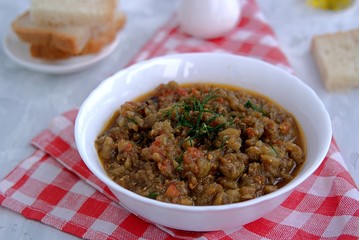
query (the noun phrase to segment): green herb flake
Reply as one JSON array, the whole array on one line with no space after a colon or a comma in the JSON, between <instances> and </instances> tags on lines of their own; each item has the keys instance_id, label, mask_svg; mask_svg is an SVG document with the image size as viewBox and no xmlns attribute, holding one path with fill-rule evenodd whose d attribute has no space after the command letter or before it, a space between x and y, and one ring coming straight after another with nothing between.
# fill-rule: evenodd
<instances>
[{"instance_id":1,"label":"green herb flake","mask_svg":"<svg viewBox=\"0 0 359 240\"><path fill-rule=\"evenodd\" d=\"M217 125L213 124L216 119L223 115L216 113L216 112L206 108L206 104L207 104L212 100L221 96L217 94L212 90L207 93L208 94L203 95L202 99L193 98L187 99L173 105L172 109L169 110L169 112L176 112L175 120L177 123L177 127L185 127L189 129L188 134L189 140L192 146L192 140L196 139L207 138L211 139L211 138L215 137L217 133L232 124L231 122L226 122L218 124ZM211 116L206 120L203 119L204 114L211 114Z\"/></svg>"},{"instance_id":2,"label":"green herb flake","mask_svg":"<svg viewBox=\"0 0 359 240\"><path fill-rule=\"evenodd\" d=\"M278 158L279 154L276 149L275 149L273 145L270 145L271 148Z\"/></svg>"},{"instance_id":3,"label":"green herb flake","mask_svg":"<svg viewBox=\"0 0 359 240\"><path fill-rule=\"evenodd\" d=\"M177 167L176 170L177 171L181 172L182 171L184 170L182 166L181 165Z\"/></svg>"},{"instance_id":4,"label":"green herb flake","mask_svg":"<svg viewBox=\"0 0 359 240\"><path fill-rule=\"evenodd\" d=\"M245 108L250 108L260 113L264 116L266 115L263 110L263 108L258 106L250 101L249 99L244 105Z\"/></svg>"},{"instance_id":5,"label":"green herb flake","mask_svg":"<svg viewBox=\"0 0 359 240\"><path fill-rule=\"evenodd\" d=\"M177 159L176 157L176 161L179 165L175 168L177 169L175 170L180 172L184 170L183 167L183 155L179 156Z\"/></svg>"},{"instance_id":6,"label":"green herb flake","mask_svg":"<svg viewBox=\"0 0 359 240\"><path fill-rule=\"evenodd\" d=\"M126 119L130 122L135 123L133 124L138 124L136 120L134 118L126 116Z\"/></svg>"},{"instance_id":7,"label":"green herb flake","mask_svg":"<svg viewBox=\"0 0 359 240\"><path fill-rule=\"evenodd\" d=\"M148 196L148 198L155 199L156 199L159 194L158 192L151 192Z\"/></svg>"}]
</instances>

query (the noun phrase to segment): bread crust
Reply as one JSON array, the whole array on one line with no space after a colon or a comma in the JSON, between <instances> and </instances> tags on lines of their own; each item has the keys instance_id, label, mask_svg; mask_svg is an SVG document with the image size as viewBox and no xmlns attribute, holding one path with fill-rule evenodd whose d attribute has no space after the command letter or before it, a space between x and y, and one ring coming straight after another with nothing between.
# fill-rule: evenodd
<instances>
[{"instance_id":1,"label":"bread crust","mask_svg":"<svg viewBox=\"0 0 359 240\"><path fill-rule=\"evenodd\" d=\"M30 19L29 15L29 11L27 11L12 22L12 28L18 37L25 42L36 45L45 45L55 47L71 54L77 54L81 52L88 41L90 37L91 33L91 28L86 26L80 27L81 26L71 27L52 27L42 26L34 24L29 23Z\"/></svg>"},{"instance_id":2,"label":"bread crust","mask_svg":"<svg viewBox=\"0 0 359 240\"><path fill-rule=\"evenodd\" d=\"M313 37L311 44L311 49L312 55L318 69L322 81L325 87L329 91L333 91L344 90L359 87L359 29L355 29L349 31L326 34L320 35Z\"/></svg>"},{"instance_id":3,"label":"bread crust","mask_svg":"<svg viewBox=\"0 0 359 240\"><path fill-rule=\"evenodd\" d=\"M30 52L33 57L38 58L49 60L58 60L65 59L70 57L83 55L88 54L95 54L99 52L106 46L115 40L118 31L120 31L124 26L126 22L126 15L120 12L113 22L107 26L95 27L92 31L92 35L82 51L77 54L71 54L56 47L50 45L34 44L30 45Z\"/></svg>"},{"instance_id":4,"label":"bread crust","mask_svg":"<svg viewBox=\"0 0 359 240\"><path fill-rule=\"evenodd\" d=\"M35 23L48 26L58 26L93 25L105 24L111 21L115 16L115 10L117 7L117 0L44 0L32 0L30 10L31 16L31 20Z\"/></svg>"},{"instance_id":5,"label":"bread crust","mask_svg":"<svg viewBox=\"0 0 359 240\"><path fill-rule=\"evenodd\" d=\"M74 56L97 53L104 47L115 39L118 31L123 27L126 21L126 17L124 13L116 11L117 5L117 0L32 0L32 4L30 10L17 17L11 24L12 29L20 39L30 45L30 54L34 57L52 60L62 59ZM60 22L51 22L56 19ZM37 19L35 22L33 16Z\"/></svg>"}]
</instances>

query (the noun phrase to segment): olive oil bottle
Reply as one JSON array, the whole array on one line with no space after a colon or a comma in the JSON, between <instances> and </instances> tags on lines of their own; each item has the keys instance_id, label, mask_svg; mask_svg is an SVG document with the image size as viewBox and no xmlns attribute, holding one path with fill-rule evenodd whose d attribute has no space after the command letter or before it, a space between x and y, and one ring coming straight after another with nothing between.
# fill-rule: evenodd
<instances>
[{"instance_id":1,"label":"olive oil bottle","mask_svg":"<svg viewBox=\"0 0 359 240\"><path fill-rule=\"evenodd\" d=\"M353 2L353 0L307 0L308 3L312 6L323 9L327 10L331 10L334 11L344 9L350 6Z\"/></svg>"}]
</instances>

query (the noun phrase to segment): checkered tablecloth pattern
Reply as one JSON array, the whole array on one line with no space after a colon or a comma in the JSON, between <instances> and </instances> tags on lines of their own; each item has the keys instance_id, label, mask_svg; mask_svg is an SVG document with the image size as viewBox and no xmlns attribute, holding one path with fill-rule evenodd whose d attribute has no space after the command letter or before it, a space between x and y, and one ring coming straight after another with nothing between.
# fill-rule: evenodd
<instances>
[{"instance_id":1,"label":"checkered tablecloth pattern","mask_svg":"<svg viewBox=\"0 0 359 240\"><path fill-rule=\"evenodd\" d=\"M39 221L78 237L90 239L260 239L359 239L359 191L346 168L341 155L333 139L329 151L320 168L291 194L289 198L271 213L249 224L225 231L207 232L191 232L175 230L152 224L132 214L122 207L120 203L103 183L90 172L82 161L76 149L73 132L74 123L78 110L72 110L53 119L48 128L33 139L32 143L37 149L32 156L26 159L0 182L0 204L19 213L27 218ZM249 56L261 59L289 70L290 66L280 49L272 31L253 0L243 0L243 9L242 18L236 29L223 38L207 41L194 39L181 32L174 17L161 28L143 48L131 63L166 54L185 52L221 51Z\"/></svg>"},{"instance_id":2,"label":"checkered tablecloth pattern","mask_svg":"<svg viewBox=\"0 0 359 240\"><path fill-rule=\"evenodd\" d=\"M260 11L254 0L242 0L242 14L241 19L236 28L234 29L224 37L206 41L194 38L182 32L178 23L176 15L169 19L168 23L158 30L157 34L147 43L129 64L130 65L136 62L159 56L179 53L192 52L222 52L254 57L281 67L289 71L292 71L285 56L279 47L278 42L271 28Z\"/></svg>"}]
</instances>

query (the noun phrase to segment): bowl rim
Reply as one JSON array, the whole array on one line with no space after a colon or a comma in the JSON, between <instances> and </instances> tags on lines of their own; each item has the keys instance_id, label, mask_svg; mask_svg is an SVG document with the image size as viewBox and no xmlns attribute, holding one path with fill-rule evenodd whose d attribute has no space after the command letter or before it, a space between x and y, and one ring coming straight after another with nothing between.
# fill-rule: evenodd
<instances>
[{"instance_id":1,"label":"bowl rim","mask_svg":"<svg viewBox=\"0 0 359 240\"><path fill-rule=\"evenodd\" d=\"M112 189L120 192L137 201L167 209L174 209L182 211L198 212L209 211L215 212L216 211L230 210L236 208L242 208L255 205L277 197L295 189L313 174L323 162L329 150L332 138L332 129L329 115L323 103L314 90L296 76L284 69L259 59L227 53L181 53L157 57L136 63L126 68L120 70L111 76L103 80L88 96L82 104L76 117L74 130L76 144L81 157L84 162L93 174ZM239 59L242 61L248 61L265 67L274 69L293 81L300 86L317 100L318 108L322 113L324 118L328 121L325 122L326 136L322 136L325 148L321 150L320 159L316 160L301 176L297 176L288 183L274 192L252 199L241 202L221 205L195 206L182 205L178 204L163 202L143 196L126 189L113 181L105 174L98 174L97 168L92 167L91 161L101 161L98 159L92 160L87 158L86 150L81 147L81 130L79 127L79 122L85 112L85 107L93 96L103 87L113 81L145 65L153 64L159 61L167 59L180 59L185 61L195 57L232 58L235 62ZM118 200L121 204L121 199Z\"/></svg>"}]
</instances>

